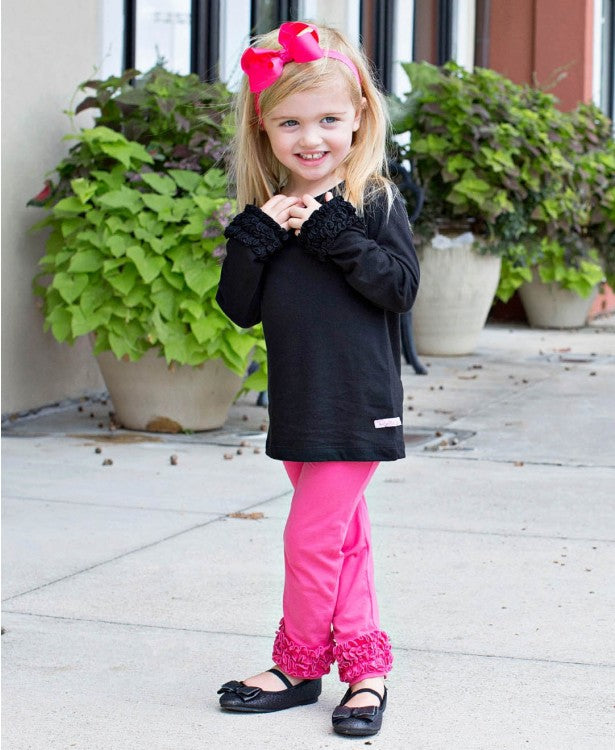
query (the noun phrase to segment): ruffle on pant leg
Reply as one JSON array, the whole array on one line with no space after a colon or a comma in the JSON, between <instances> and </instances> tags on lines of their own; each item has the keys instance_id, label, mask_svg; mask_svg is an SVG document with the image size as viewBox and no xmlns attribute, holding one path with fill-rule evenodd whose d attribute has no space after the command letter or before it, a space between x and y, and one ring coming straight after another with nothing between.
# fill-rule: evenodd
<instances>
[{"instance_id":1,"label":"ruffle on pant leg","mask_svg":"<svg viewBox=\"0 0 615 750\"><path fill-rule=\"evenodd\" d=\"M284 619L282 618L273 644L273 661L286 673L294 677L300 677L304 679L316 679L328 673L334 660L333 653L333 641L324 646L313 648L299 644L289 638L285 630Z\"/></svg>"},{"instance_id":2,"label":"ruffle on pant leg","mask_svg":"<svg viewBox=\"0 0 615 750\"><path fill-rule=\"evenodd\" d=\"M389 673L392 667L392 654L390 642L387 634L383 631L374 631L345 642L336 643L333 650L334 657L338 664L338 668L341 681L351 684L358 681L365 675L374 673L385 675Z\"/></svg>"}]
</instances>

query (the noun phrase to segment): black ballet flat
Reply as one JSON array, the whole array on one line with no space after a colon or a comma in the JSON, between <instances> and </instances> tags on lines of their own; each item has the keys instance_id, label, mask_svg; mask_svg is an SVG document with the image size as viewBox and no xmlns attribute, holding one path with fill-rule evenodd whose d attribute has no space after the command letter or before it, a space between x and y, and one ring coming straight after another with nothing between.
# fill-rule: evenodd
<instances>
[{"instance_id":1,"label":"black ballet flat","mask_svg":"<svg viewBox=\"0 0 615 750\"><path fill-rule=\"evenodd\" d=\"M369 688L362 688L353 692L349 687L340 704L335 709L332 715L333 730L341 735L362 737L374 735L381 730L383 713L386 707L387 697L387 690L385 686L383 697L376 691ZM355 694L370 692L377 697L379 702L379 706L349 707L345 705Z\"/></svg>"},{"instance_id":2,"label":"black ballet flat","mask_svg":"<svg viewBox=\"0 0 615 750\"><path fill-rule=\"evenodd\" d=\"M304 680L294 686L283 673L273 667L268 671L273 673L286 685L286 689L281 691L266 691L258 687L245 685L243 682L235 681L226 682L217 692L220 696L220 705L223 709L232 711L254 713L274 712L297 706L311 704L317 701L322 689L322 682L321 678Z\"/></svg>"}]
</instances>

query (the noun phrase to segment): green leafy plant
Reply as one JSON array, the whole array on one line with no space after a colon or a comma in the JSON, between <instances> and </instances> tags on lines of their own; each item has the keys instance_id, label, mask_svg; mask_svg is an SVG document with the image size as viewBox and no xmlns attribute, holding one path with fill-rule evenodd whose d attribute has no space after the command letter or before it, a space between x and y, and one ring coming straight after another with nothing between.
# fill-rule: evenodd
<instances>
[{"instance_id":1,"label":"green leafy plant","mask_svg":"<svg viewBox=\"0 0 615 750\"><path fill-rule=\"evenodd\" d=\"M520 285L531 278L531 268L535 267L544 283L555 282L562 288L573 290L581 296L588 296L595 285L605 279L613 286L615 279L615 144L611 135L611 122L593 105L581 104L571 112L561 112L555 108L544 121L549 127L549 139L557 145L557 156L550 171L517 205L515 214L498 220L496 231L504 248L501 277L497 296L506 302Z\"/></svg>"},{"instance_id":2,"label":"green leafy plant","mask_svg":"<svg viewBox=\"0 0 615 750\"><path fill-rule=\"evenodd\" d=\"M539 157L552 148L540 122L549 98L536 92L533 109L528 109L526 90L491 70L477 68L471 73L452 61L441 67L422 62L402 64L412 88L403 101L391 100L393 128L396 134L409 134L409 142L399 148L399 157L409 162L413 178L424 192L424 207L414 227L419 239L430 239L442 225L467 223L475 234L492 240L497 238L496 228L498 220L515 214L516 206L527 197L528 191L540 183L545 165ZM491 244L491 252L502 251L498 244Z\"/></svg>"},{"instance_id":3,"label":"green leafy plant","mask_svg":"<svg viewBox=\"0 0 615 750\"><path fill-rule=\"evenodd\" d=\"M181 76L157 67L140 78L135 70L103 81L88 81L81 87L93 91L76 109L98 108L94 127L66 137L76 141L32 204L45 206L49 213L35 228L51 228L34 289L42 300L45 324L57 340L72 343L78 336L92 335L95 353L110 349L117 358L139 359L148 349L156 347L169 364L198 365L209 359L221 358L230 369L243 376L251 359L265 365L264 343L260 326L245 332L230 322L214 301L224 249L224 230L233 212L222 157L231 132L227 117L230 94L222 85L203 84L196 76ZM245 387L264 388L264 365L245 382Z\"/></svg>"},{"instance_id":4,"label":"green leafy plant","mask_svg":"<svg viewBox=\"0 0 615 750\"><path fill-rule=\"evenodd\" d=\"M502 255L502 270L497 296L505 302L523 282L531 280L534 266L542 278L586 294L606 274L608 281L615 282L615 168L611 123L595 106L582 104L569 114L558 110L555 97L539 89L515 84L494 71L478 68L470 72L451 62L439 68L423 62L403 64L412 88L403 101L391 100L392 117L395 133L410 136L406 144L398 148L400 158L409 162L412 176L424 193L424 207L414 226L418 241L429 239L444 226L464 222L477 235L488 239L485 250Z\"/></svg>"},{"instance_id":5,"label":"green leafy plant","mask_svg":"<svg viewBox=\"0 0 615 750\"><path fill-rule=\"evenodd\" d=\"M555 283L563 289L573 291L581 297L588 297L596 285L604 280L604 272L596 252L590 250L586 257L580 258L574 263L570 262L566 248L559 241L544 237L539 241L526 244L519 244L511 246L502 259L502 270L497 294L500 299L506 302L523 283L531 281L533 277L532 269L535 268L541 281L546 284Z\"/></svg>"}]
</instances>

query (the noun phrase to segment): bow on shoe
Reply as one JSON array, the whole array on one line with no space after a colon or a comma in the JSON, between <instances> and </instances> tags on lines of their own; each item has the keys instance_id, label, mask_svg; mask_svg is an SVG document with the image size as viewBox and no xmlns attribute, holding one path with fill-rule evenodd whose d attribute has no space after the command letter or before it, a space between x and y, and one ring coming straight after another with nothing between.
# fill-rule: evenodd
<instances>
[{"instance_id":1,"label":"bow on shoe","mask_svg":"<svg viewBox=\"0 0 615 750\"><path fill-rule=\"evenodd\" d=\"M379 710L377 706L355 707L351 708L343 705L336 707L332 715L333 724L338 724L347 719L352 718L357 718L372 722L376 719Z\"/></svg>"},{"instance_id":2,"label":"bow on shoe","mask_svg":"<svg viewBox=\"0 0 615 750\"><path fill-rule=\"evenodd\" d=\"M257 697L262 691L262 689L258 687L245 685L241 682L234 680L223 684L216 694L232 693L240 697L243 702L247 702Z\"/></svg>"},{"instance_id":3,"label":"bow on shoe","mask_svg":"<svg viewBox=\"0 0 615 750\"><path fill-rule=\"evenodd\" d=\"M299 62L309 62L322 58L325 54L324 50L320 47L318 34L316 28L307 24L299 22L290 22L282 24L280 28L278 39L283 48L278 50L263 48L247 48L241 57L241 67L248 77L251 92L258 93L269 87L280 78L285 64L290 61Z\"/></svg>"}]
</instances>

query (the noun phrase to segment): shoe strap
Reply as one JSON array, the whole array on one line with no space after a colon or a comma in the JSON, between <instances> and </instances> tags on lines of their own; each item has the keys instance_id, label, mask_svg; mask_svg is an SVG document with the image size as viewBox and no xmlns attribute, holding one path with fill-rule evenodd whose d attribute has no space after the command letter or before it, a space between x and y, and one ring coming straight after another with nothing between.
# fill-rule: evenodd
<instances>
[{"instance_id":1,"label":"shoe strap","mask_svg":"<svg viewBox=\"0 0 615 750\"><path fill-rule=\"evenodd\" d=\"M350 692L350 695L344 701L344 705L348 701L353 697L361 693L370 693L374 695L378 698L380 706L381 705L385 696L382 696L376 691L370 688L362 688L355 691Z\"/></svg>"},{"instance_id":2,"label":"shoe strap","mask_svg":"<svg viewBox=\"0 0 615 750\"><path fill-rule=\"evenodd\" d=\"M287 688L292 688L293 686L286 676L279 670L275 668L270 668L272 669L266 670L274 674L284 683Z\"/></svg>"}]
</instances>

